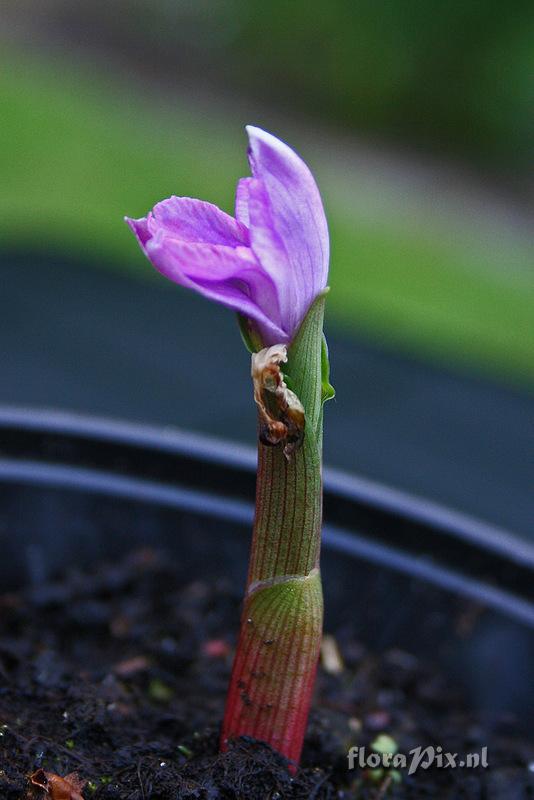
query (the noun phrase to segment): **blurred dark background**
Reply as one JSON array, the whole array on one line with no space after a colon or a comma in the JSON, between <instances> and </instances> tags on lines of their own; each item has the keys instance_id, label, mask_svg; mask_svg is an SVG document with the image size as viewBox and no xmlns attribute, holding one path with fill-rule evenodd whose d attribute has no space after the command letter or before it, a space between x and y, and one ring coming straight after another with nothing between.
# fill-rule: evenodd
<instances>
[{"instance_id":1,"label":"blurred dark background","mask_svg":"<svg viewBox=\"0 0 534 800\"><path fill-rule=\"evenodd\" d=\"M4 0L0 7L0 274L1 278L0 403L59 407L162 423L253 442L254 420L246 354L241 348L232 315L185 293L151 272L122 221L123 215L140 216L158 200L173 193L202 197L231 210L235 183L247 171L243 125L250 122L271 130L300 151L313 169L325 199L332 235L331 295L327 322L338 398L327 410L325 454L329 463L434 499L531 537L534 514L534 294L531 155L534 4L521 0L508 3L306 0L120 0L88 2ZM228 373L238 384L236 395L227 390ZM214 357L219 374L208 371Z\"/></svg>"},{"instance_id":2,"label":"blurred dark background","mask_svg":"<svg viewBox=\"0 0 534 800\"><path fill-rule=\"evenodd\" d=\"M529 0L513 0L506 4L473 0L422 3L417 0L269 0L96 0L74 4L68 0L50 0L45 5L31 0L3 0L14 25L30 26L51 38L127 61L134 69L176 88L186 79L199 86L252 96L260 103L323 120L388 141L458 154L492 169L512 171L527 167L530 151L534 16Z\"/></svg>"}]
</instances>

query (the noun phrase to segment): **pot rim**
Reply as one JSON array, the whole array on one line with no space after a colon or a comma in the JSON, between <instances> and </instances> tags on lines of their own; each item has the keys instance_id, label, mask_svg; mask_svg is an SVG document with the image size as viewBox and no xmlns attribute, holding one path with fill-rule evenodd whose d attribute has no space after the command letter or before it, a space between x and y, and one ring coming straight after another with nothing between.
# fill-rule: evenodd
<instances>
[{"instance_id":1,"label":"pot rim","mask_svg":"<svg viewBox=\"0 0 534 800\"><path fill-rule=\"evenodd\" d=\"M174 506L187 507L205 514L224 514L232 519L249 524L253 518L252 488L256 466L256 451L251 447L167 426L130 422L66 411L2 405L0 409L0 480L80 489ZM327 467L324 471L325 508L324 542L326 546L423 579L455 592L470 596L534 626L534 598L530 597L534 574L534 546L517 535L431 501L362 477ZM247 493L232 496L157 480L141 475L125 475L90 465L52 461L46 457L22 457L4 452L3 441L7 432L58 438L64 437L163 453L177 458L182 457L234 472L248 479ZM487 575L498 575L500 570L509 574L506 581L497 587L487 580ZM431 548L422 549L421 543L430 544L441 547L440 559L435 560ZM473 561L473 568L467 571L455 569L455 560L463 565L465 559ZM356 526L349 521L355 510L361 519ZM411 541L406 541L412 528Z\"/></svg>"}]
</instances>

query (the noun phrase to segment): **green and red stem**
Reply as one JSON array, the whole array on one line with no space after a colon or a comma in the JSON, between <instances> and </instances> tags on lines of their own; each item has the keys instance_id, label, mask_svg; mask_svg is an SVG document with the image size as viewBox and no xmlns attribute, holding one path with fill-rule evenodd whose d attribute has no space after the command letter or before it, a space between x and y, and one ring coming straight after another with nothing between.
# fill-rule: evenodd
<instances>
[{"instance_id":1,"label":"green and red stem","mask_svg":"<svg viewBox=\"0 0 534 800\"><path fill-rule=\"evenodd\" d=\"M259 442L255 518L248 577L239 637L229 689L221 739L222 750L226 749L229 741L245 734L266 742L296 765L299 760L310 707L322 634L323 604L319 565L322 512L322 408L324 400L334 394L327 380L327 358L322 330L325 294L314 303L288 351L288 364L282 367L287 383L299 398L305 409L305 432L302 446L286 460L281 446L270 447Z\"/></svg>"}]
</instances>

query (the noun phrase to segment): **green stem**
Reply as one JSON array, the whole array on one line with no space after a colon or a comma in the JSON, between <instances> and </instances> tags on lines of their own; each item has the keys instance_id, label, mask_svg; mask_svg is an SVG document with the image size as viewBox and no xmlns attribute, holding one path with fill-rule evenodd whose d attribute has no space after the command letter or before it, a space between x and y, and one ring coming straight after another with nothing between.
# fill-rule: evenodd
<instances>
[{"instance_id":1,"label":"green stem","mask_svg":"<svg viewBox=\"0 0 534 800\"><path fill-rule=\"evenodd\" d=\"M322 510L322 484L321 479L322 435L321 347L324 301L314 305L288 353L286 380L303 404L306 414L305 434L302 446L287 461L280 447L267 447L259 444L255 521L248 581L249 586L282 575L308 575L312 569L318 568Z\"/></svg>"},{"instance_id":2,"label":"green stem","mask_svg":"<svg viewBox=\"0 0 534 800\"><path fill-rule=\"evenodd\" d=\"M266 741L292 761L298 762L309 709L321 639L323 610L319 566L322 507L322 405L330 394L324 383L325 355L322 332L325 295L321 295L312 306L288 352L288 362L283 368L286 383L298 396L305 409L305 432L302 446L287 460L280 446L269 447L259 443L255 518L249 570L240 634L229 691L222 735L223 750L230 739L244 734Z\"/></svg>"}]
</instances>

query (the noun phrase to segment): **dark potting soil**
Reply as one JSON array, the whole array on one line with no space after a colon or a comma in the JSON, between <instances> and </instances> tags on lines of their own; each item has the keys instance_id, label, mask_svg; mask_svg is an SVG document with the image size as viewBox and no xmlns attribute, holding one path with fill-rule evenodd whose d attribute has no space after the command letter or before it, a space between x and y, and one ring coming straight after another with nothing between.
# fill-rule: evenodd
<instances>
[{"instance_id":1,"label":"dark potting soil","mask_svg":"<svg viewBox=\"0 0 534 800\"><path fill-rule=\"evenodd\" d=\"M319 671L316 696L300 770L292 777L282 759L264 744L240 739L226 755L218 754L218 727L222 714L238 622L241 587L230 587L224 580L212 585L197 581L177 586L174 568L163 555L143 550L120 563L82 572L71 572L60 581L16 594L0 595L0 800L78 800L73 783L38 788L29 778L43 785L43 771L63 777L75 771L84 783L83 800L260 800L357 798L361 800L433 798L475 800L515 800L534 797L534 746L515 734L512 720L503 720L490 731L465 710L464 701L440 674L408 653L397 650L376 656L356 641L350 630L336 631L328 641L330 653ZM415 747L437 745L452 753L475 753L488 746L488 769L419 769L416 773L347 769L347 752L351 745L370 747L380 733L394 738L402 754Z\"/></svg>"}]
</instances>

